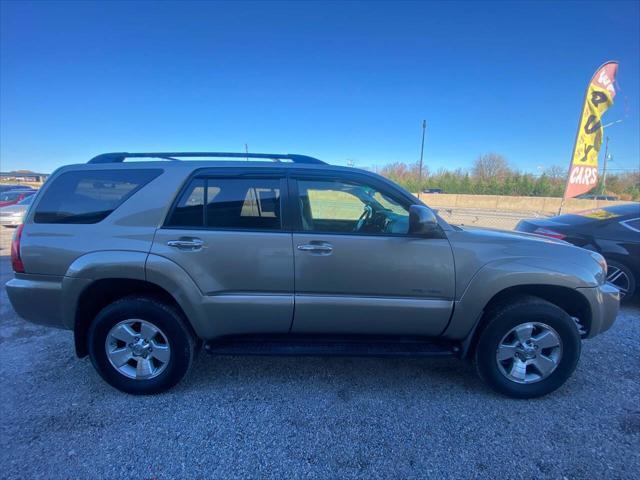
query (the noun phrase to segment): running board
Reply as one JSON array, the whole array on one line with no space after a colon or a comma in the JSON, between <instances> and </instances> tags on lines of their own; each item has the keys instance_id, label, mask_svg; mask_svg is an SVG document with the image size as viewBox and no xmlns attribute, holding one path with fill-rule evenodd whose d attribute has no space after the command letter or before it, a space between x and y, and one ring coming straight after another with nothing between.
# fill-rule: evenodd
<instances>
[{"instance_id":1,"label":"running board","mask_svg":"<svg viewBox=\"0 0 640 480\"><path fill-rule=\"evenodd\" d=\"M348 338L304 337L281 336L277 337L268 336L264 337L243 336L219 339L207 342L204 347L207 352L214 355L248 355L271 356L353 356L394 357L417 357L452 356L459 354L459 347L454 345L425 340L405 340Z\"/></svg>"}]
</instances>

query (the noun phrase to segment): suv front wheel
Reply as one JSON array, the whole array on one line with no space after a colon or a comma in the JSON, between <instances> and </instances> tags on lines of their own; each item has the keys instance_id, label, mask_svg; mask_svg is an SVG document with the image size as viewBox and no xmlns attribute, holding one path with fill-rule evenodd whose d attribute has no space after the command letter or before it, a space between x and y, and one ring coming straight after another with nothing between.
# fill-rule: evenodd
<instances>
[{"instance_id":1,"label":"suv front wheel","mask_svg":"<svg viewBox=\"0 0 640 480\"><path fill-rule=\"evenodd\" d=\"M536 297L521 297L490 312L489 322L481 333L476 350L476 366L481 377L495 390L506 395L519 398L531 398L545 395L559 388L572 374L580 357L581 341L577 327L571 317L563 310L551 303Z\"/></svg>"},{"instance_id":2,"label":"suv front wheel","mask_svg":"<svg viewBox=\"0 0 640 480\"><path fill-rule=\"evenodd\" d=\"M193 337L184 325L182 317L174 308L153 298L136 296L123 298L109 305L99 312L91 326L89 333L89 352L92 363L101 376L112 386L122 391L133 394L150 394L162 392L177 384L187 373L194 359L195 343Z\"/></svg>"}]
</instances>

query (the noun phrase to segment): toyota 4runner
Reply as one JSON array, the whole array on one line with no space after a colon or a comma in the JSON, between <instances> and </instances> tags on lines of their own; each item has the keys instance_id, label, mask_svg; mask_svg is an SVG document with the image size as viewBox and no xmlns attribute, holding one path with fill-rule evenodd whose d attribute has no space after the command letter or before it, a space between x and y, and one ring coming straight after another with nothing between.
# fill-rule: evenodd
<instances>
[{"instance_id":1,"label":"toyota 4runner","mask_svg":"<svg viewBox=\"0 0 640 480\"><path fill-rule=\"evenodd\" d=\"M610 328L618 312L619 292L606 282L606 262L599 254L540 236L449 225L420 200L388 180L370 172L329 165L310 157L295 154L181 153L116 153L99 155L86 164L58 168L38 194L12 240L14 278L5 285L15 312L29 321L72 330L78 357L89 356L98 373L111 385L128 393L143 394L164 391L183 379L200 347L215 355L253 354L418 356L449 355L475 360L480 376L495 390L514 397L535 397L554 391L572 375L580 356L581 342Z\"/></svg>"}]
</instances>

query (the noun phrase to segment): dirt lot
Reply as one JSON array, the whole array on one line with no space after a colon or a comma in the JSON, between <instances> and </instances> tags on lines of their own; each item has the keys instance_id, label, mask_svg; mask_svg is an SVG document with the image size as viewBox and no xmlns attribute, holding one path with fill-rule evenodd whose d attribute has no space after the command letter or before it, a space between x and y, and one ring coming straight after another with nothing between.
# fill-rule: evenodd
<instances>
[{"instance_id":1,"label":"dirt lot","mask_svg":"<svg viewBox=\"0 0 640 480\"><path fill-rule=\"evenodd\" d=\"M585 343L578 370L563 388L546 398L521 402L493 394L476 376L472 365L453 359L390 359L211 357L202 354L188 378L169 393L152 397L134 397L117 392L100 379L87 359L74 358L72 333L29 324L14 315L3 288L0 292L0 464L3 478L340 478L633 478L640 468L638 449L640 442L640 305L625 307L611 330ZM2 285L11 277L6 232L2 232L0 267Z\"/></svg>"}]
</instances>

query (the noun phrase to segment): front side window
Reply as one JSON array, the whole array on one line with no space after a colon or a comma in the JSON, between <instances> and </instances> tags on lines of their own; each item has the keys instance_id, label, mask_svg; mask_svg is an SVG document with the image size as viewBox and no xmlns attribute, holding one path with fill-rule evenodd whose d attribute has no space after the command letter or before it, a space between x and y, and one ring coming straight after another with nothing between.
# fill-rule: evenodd
<instances>
[{"instance_id":1,"label":"front side window","mask_svg":"<svg viewBox=\"0 0 640 480\"><path fill-rule=\"evenodd\" d=\"M384 192L362 183L331 180L298 180L299 203L302 219L302 227L304 231L335 233L378 234L407 234L409 226L409 208Z\"/></svg>"},{"instance_id":2,"label":"front side window","mask_svg":"<svg viewBox=\"0 0 640 480\"><path fill-rule=\"evenodd\" d=\"M281 229L280 180L273 178L259 178L253 179L244 177L239 179L223 178L202 178L194 179L181 196L178 201L167 223L168 226L181 227L190 227L219 229L277 230Z\"/></svg>"}]
</instances>

